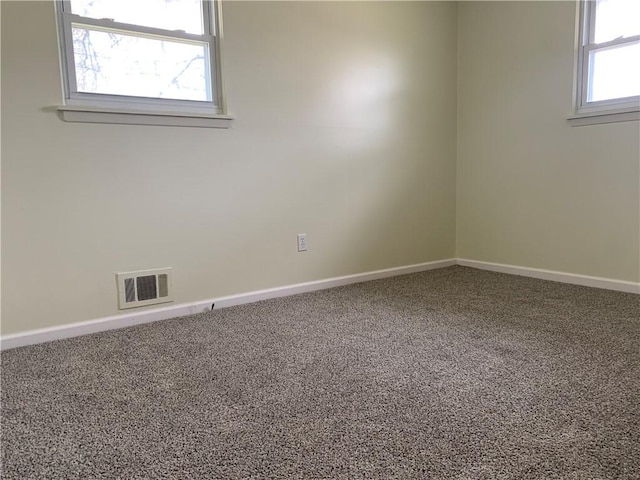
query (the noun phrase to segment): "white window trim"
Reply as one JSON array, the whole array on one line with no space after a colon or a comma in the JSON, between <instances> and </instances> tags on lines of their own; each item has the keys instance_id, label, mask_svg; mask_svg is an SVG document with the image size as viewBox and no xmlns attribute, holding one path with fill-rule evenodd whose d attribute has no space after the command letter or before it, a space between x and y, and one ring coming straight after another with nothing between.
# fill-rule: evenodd
<instances>
[{"instance_id":1,"label":"white window trim","mask_svg":"<svg viewBox=\"0 0 640 480\"><path fill-rule=\"evenodd\" d=\"M166 36L167 32L160 29L105 20L87 18L72 14L69 0L55 0L56 10L64 104L55 107L61 119L68 122L147 125L223 128L230 128L234 116L228 114L224 91L222 72L222 25L221 2L213 0L203 2L205 29L202 35L186 33L181 31L171 31L171 37L189 41L195 40L209 44L210 64L212 70L210 90L212 97L209 102L149 98L85 93L74 91L75 81L75 69L67 63L73 60L73 42L71 36L71 23L77 19L87 24L100 28L121 28L150 36L157 35Z\"/></svg>"},{"instance_id":2,"label":"white window trim","mask_svg":"<svg viewBox=\"0 0 640 480\"><path fill-rule=\"evenodd\" d=\"M587 0L577 0L577 6L576 21L577 25L575 74L574 113L567 118L571 126L577 126L640 120L640 96L621 98L587 103L588 93L589 62L588 61L590 52L594 50L600 50L640 41L640 35L628 38L619 39L599 44L594 44L595 22L595 2Z\"/></svg>"}]
</instances>

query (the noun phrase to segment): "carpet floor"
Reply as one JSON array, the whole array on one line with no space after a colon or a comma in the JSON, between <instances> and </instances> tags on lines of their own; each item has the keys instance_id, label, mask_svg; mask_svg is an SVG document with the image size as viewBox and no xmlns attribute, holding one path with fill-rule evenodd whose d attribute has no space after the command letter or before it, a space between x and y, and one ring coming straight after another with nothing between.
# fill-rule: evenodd
<instances>
[{"instance_id":1,"label":"carpet floor","mask_svg":"<svg viewBox=\"0 0 640 480\"><path fill-rule=\"evenodd\" d=\"M237 479L241 478L298 479L368 478L491 479L640 479L640 296L457 267L453 267L217 310L201 314L2 352L1 466L2 479Z\"/></svg>"}]
</instances>

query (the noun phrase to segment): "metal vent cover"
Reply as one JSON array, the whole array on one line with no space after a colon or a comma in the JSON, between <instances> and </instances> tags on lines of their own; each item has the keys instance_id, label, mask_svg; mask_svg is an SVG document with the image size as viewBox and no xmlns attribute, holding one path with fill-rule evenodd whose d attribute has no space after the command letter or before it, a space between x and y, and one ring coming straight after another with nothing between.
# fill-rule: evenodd
<instances>
[{"instance_id":1,"label":"metal vent cover","mask_svg":"<svg viewBox=\"0 0 640 480\"><path fill-rule=\"evenodd\" d=\"M116 275L118 293L119 309L125 309L149 305L171 302L173 301L171 293L171 268L156 269L118 273Z\"/></svg>"}]
</instances>

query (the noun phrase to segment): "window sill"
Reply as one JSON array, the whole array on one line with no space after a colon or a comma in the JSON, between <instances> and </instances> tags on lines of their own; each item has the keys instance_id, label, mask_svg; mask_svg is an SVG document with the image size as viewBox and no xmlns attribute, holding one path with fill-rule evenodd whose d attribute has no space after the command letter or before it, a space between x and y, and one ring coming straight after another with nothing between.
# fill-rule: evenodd
<instances>
[{"instance_id":1,"label":"window sill","mask_svg":"<svg viewBox=\"0 0 640 480\"><path fill-rule=\"evenodd\" d=\"M587 112L582 112L569 116L567 119L571 126L580 126L600 124L634 121L640 120L640 111L637 110L633 111L609 111Z\"/></svg>"},{"instance_id":2,"label":"window sill","mask_svg":"<svg viewBox=\"0 0 640 480\"><path fill-rule=\"evenodd\" d=\"M187 113L177 112L146 111L108 108L96 108L81 106L66 105L55 107L61 119L68 122L139 125L172 126L187 127L218 128L230 128L234 116L219 114Z\"/></svg>"}]
</instances>

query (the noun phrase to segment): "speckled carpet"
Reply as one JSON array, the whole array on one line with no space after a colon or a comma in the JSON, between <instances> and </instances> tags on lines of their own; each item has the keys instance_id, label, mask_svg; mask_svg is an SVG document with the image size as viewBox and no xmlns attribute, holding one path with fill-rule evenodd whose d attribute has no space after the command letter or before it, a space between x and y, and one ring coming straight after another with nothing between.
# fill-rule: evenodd
<instances>
[{"instance_id":1,"label":"speckled carpet","mask_svg":"<svg viewBox=\"0 0 640 480\"><path fill-rule=\"evenodd\" d=\"M640 296L568 285L458 267L437 270L246 305L114 331L2 352L2 479L190 479L283 478L572 479L640 479Z\"/></svg>"}]
</instances>

